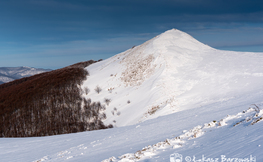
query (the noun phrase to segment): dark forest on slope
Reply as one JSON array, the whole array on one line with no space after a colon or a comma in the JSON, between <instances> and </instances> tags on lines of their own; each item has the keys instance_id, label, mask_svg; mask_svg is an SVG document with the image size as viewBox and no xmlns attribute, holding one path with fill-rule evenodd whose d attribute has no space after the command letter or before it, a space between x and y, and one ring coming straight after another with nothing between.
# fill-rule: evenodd
<instances>
[{"instance_id":1,"label":"dark forest on slope","mask_svg":"<svg viewBox=\"0 0 263 162\"><path fill-rule=\"evenodd\" d=\"M71 133L80 132L90 130L105 129L113 126L111 125L105 126L101 120L105 119L105 115L103 112L105 108L100 102L91 102L91 100L82 98L82 91L79 87L89 74L84 68L97 61L90 60L85 62L78 63L61 69L55 70L24 78L0 85L0 137L21 137L44 136Z\"/></svg>"}]
</instances>

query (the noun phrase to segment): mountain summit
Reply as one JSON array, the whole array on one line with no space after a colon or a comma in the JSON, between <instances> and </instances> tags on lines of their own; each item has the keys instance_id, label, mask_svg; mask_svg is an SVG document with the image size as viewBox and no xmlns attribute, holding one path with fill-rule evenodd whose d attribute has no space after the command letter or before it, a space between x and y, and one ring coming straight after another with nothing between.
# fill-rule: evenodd
<instances>
[{"instance_id":1,"label":"mountain summit","mask_svg":"<svg viewBox=\"0 0 263 162\"><path fill-rule=\"evenodd\" d=\"M257 91L259 87L263 87L263 76L262 53L237 52L216 50L198 41L191 36L179 30L173 29L165 32L140 45L121 53L101 62L92 65L86 68L91 74L82 86L91 90L88 96L94 101L98 101L102 102L106 99L111 100L106 109L107 118L104 122L109 123L115 122L115 126L121 126L133 124L149 119L193 108L202 105L212 104L230 100L242 95ZM98 94L94 90L98 86L103 90Z\"/></svg>"},{"instance_id":2,"label":"mountain summit","mask_svg":"<svg viewBox=\"0 0 263 162\"><path fill-rule=\"evenodd\" d=\"M151 40L149 41L152 41L155 48L160 50L164 50L170 47L175 48L175 47L183 49L192 50L199 50L211 48L209 46L205 45L194 38L188 34L179 30L175 29L171 29L157 36Z\"/></svg>"}]
</instances>

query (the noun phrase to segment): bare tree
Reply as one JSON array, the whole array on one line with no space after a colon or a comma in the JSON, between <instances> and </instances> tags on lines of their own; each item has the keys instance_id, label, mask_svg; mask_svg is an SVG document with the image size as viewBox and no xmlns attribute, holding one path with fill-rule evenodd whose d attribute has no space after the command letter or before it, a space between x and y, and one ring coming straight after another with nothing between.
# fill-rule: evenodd
<instances>
[{"instance_id":1,"label":"bare tree","mask_svg":"<svg viewBox=\"0 0 263 162\"><path fill-rule=\"evenodd\" d=\"M85 86L84 91L87 96L88 94L90 91L90 90L87 86L86 88Z\"/></svg>"},{"instance_id":2,"label":"bare tree","mask_svg":"<svg viewBox=\"0 0 263 162\"><path fill-rule=\"evenodd\" d=\"M105 113L101 113L103 114L100 114L100 118L103 120L107 118L106 114Z\"/></svg>"},{"instance_id":3,"label":"bare tree","mask_svg":"<svg viewBox=\"0 0 263 162\"><path fill-rule=\"evenodd\" d=\"M111 99L107 98L105 98L104 101L107 105L108 106L111 101Z\"/></svg>"},{"instance_id":4,"label":"bare tree","mask_svg":"<svg viewBox=\"0 0 263 162\"><path fill-rule=\"evenodd\" d=\"M95 91L99 94L102 90L98 85L95 89Z\"/></svg>"}]
</instances>

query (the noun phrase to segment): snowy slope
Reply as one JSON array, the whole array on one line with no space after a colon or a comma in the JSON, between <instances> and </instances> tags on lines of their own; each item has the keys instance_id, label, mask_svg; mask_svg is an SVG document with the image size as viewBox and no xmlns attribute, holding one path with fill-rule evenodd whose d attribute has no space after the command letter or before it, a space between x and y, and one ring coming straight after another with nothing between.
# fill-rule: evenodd
<instances>
[{"instance_id":1,"label":"snowy slope","mask_svg":"<svg viewBox=\"0 0 263 162\"><path fill-rule=\"evenodd\" d=\"M47 137L27 138L5 138L0 139L0 151L1 161L5 162L28 161L45 161L56 162L60 161L77 162L99 162L114 156L119 161L119 157L128 153L133 154L147 146L157 144L168 139L172 140L177 137L182 136L195 127L199 125L203 127L206 124L215 120L218 122L223 118L227 125L223 126L214 126L210 128L203 129L204 134L193 139L183 138L182 141L172 141L172 146L165 145L161 147L155 148L156 150L145 154L149 156L141 156L141 161L149 162L150 161L169 162L170 155L174 153L179 153L185 156L195 156L199 158L203 155L207 157L216 158L225 155L229 157L245 158L251 155L256 157L258 162L263 161L262 147L263 141L263 129L262 131L263 121L249 126L250 122L245 122L235 127L233 125L250 115L255 115L253 111L240 115L244 110L248 110L249 107L243 106L235 106L237 107L228 106L229 102L224 105L211 105L208 107L201 107L192 111L183 111L154 119L135 125L104 130L92 131L72 134ZM210 114L214 108L217 112L220 106L224 107L222 112L228 111L230 115L234 117L230 121L226 114L220 113L214 116ZM237 113L230 113L238 109L243 110ZM244 100L241 97L239 101Z\"/></svg>"},{"instance_id":2,"label":"snowy slope","mask_svg":"<svg viewBox=\"0 0 263 162\"><path fill-rule=\"evenodd\" d=\"M217 102L225 101L248 93L252 93L263 88L263 54L259 53L220 51L203 44L184 32L178 30L172 29L140 45L99 63L86 67L90 74L89 78L84 82L83 87L87 87L92 91L86 96L94 101L102 101L107 98L112 100L106 111L107 118L105 123L111 123L115 120L117 126L123 126L133 124L153 118L192 108L198 105L206 105ZM103 90L99 95L93 90L99 85ZM113 111L115 107L118 111ZM121 115L116 115L119 111ZM127 101L131 102L129 105Z\"/></svg>"},{"instance_id":3,"label":"snowy slope","mask_svg":"<svg viewBox=\"0 0 263 162\"><path fill-rule=\"evenodd\" d=\"M106 60L90 65L87 69L90 75L83 84L82 88L88 87L90 90L89 94L83 96L102 103L105 98L112 99L105 111L107 115L106 123L113 123L114 119L116 128L110 129L47 137L27 138L0 138L0 153L1 161L7 162L24 161L86 161L90 162L109 161L147 161L170 162L170 155L177 153L183 155L183 161L187 161L186 157L199 159L203 156L211 158L221 158L222 154L227 158L256 158L257 162L263 161L263 124L262 120L263 116L263 53L221 51L212 48L199 42L187 34L178 30L172 29L148 41L141 45L128 50ZM99 85L103 90L98 94L93 90Z\"/></svg>"},{"instance_id":4,"label":"snowy slope","mask_svg":"<svg viewBox=\"0 0 263 162\"><path fill-rule=\"evenodd\" d=\"M19 79L24 77L28 77L33 75L38 74L45 72L50 71L49 69L42 69L38 68L26 67L22 66L24 67L0 67L0 84L5 83L12 81L16 79Z\"/></svg>"}]
</instances>

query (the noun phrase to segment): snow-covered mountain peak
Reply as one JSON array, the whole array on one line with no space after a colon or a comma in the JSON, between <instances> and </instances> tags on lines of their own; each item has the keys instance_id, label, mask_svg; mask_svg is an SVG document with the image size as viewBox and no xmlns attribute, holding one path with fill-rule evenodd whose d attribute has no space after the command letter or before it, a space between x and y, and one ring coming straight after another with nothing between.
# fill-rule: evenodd
<instances>
[{"instance_id":1,"label":"snow-covered mountain peak","mask_svg":"<svg viewBox=\"0 0 263 162\"><path fill-rule=\"evenodd\" d=\"M208 54L212 56L214 52L216 50L198 41L188 34L176 29L172 29L163 33L140 45L128 50L109 59L110 60L115 62L119 62L125 70L122 73L121 79L125 84L130 85L139 85L152 75L155 71L159 70L163 77L167 78L167 73L169 77L169 75L176 74L181 66L192 65L202 60L204 56ZM117 56L118 60L115 60Z\"/></svg>"},{"instance_id":2,"label":"snow-covered mountain peak","mask_svg":"<svg viewBox=\"0 0 263 162\"><path fill-rule=\"evenodd\" d=\"M118 58L119 63L126 67L126 71L124 73L127 77L123 77L123 81L133 81L134 77L137 77L133 74L146 78L151 75L151 73L155 67L160 67L165 66L165 70L176 72L178 68L186 64L189 64L202 59L203 55L209 53L210 56L215 52L209 52L216 50L200 42L188 34L176 29L172 29L165 32L138 46L132 48L111 58L116 61L116 58ZM129 72L132 76L127 76Z\"/></svg>"},{"instance_id":3,"label":"snow-covered mountain peak","mask_svg":"<svg viewBox=\"0 0 263 162\"><path fill-rule=\"evenodd\" d=\"M114 122L116 126L121 126L133 124L156 117L190 109L199 105L206 105L230 100L242 95L245 93L249 94L258 89L259 85L263 87L263 66L261 63L263 60L262 53L255 53L224 51L214 49L198 41L189 35L179 30L172 29L165 32L140 45L114 56L108 59L92 65L86 68L89 71L90 75L82 86L90 88L90 93L84 97L90 98L94 101L104 102L106 98L112 100L106 107L107 118L105 121L106 124ZM103 89L99 94L94 90L98 86Z\"/></svg>"},{"instance_id":4,"label":"snow-covered mountain peak","mask_svg":"<svg viewBox=\"0 0 263 162\"><path fill-rule=\"evenodd\" d=\"M154 47L160 50L167 50L170 48L176 48L188 50L200 50L208 49L212 48L198 41L194 38L188 34L179 30L175 29L171 29L161 34L154 38Z\"/></svg>"}]
</instances>

